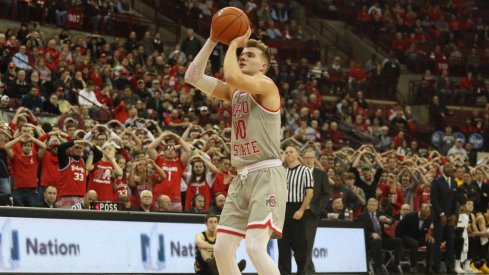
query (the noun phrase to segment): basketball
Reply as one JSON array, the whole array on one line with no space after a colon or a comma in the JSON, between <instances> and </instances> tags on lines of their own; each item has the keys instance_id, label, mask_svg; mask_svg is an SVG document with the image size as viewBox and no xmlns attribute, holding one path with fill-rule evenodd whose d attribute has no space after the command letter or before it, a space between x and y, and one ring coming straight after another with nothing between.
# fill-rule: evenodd
<instances>
[{"instance_id":1,"label":"basketball","mask_svg":"<svg viewBox=\"0 0 489 275\"><path fill-rule=\"evenodd\" d=\"M212 37L216 38L220 42L227 45L235 38L245 34L249 27L249 20L246 14L241 10L237 8L233 7L227 7L220 10L213 16L212 21Z\"/></svg>"}]
</instances>

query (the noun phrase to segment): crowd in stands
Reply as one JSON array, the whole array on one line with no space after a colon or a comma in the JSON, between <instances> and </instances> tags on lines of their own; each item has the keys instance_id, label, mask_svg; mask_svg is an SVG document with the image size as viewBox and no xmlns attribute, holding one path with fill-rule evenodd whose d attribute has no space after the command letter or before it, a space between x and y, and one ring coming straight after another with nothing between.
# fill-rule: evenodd
<instances>
[{"instance_id":1,"label":"crowd in stands","mask_svg":"<svg viewBox=\"0 0 489 275\"><path fill-rule=\"evenodd\" d=\"M52 131L58 133L65 132L71 139L81 138L92 141L102 148L103 142L115 139L116 144L122 148L125 162L132 166L136 152L141 152L154 160L161 154L149 154L149 148L160 150L161 144L151 144L170 129L175 135L172 140L185 139L191 148L201 150L212 162L204 165L213 176L208 181L211 186L213 179L220 167L220 160L229 157L229 133L231 125L231 112L229 104L212 100L185 84L183 77L187 65L203 44L190 28L185 38L172 49L162 43L159 35L146 32L141 39L133 31L125 41L117 39L110 43L102 36L94 35L75 37L65 28L55 37L45 37L41 25L30 26L23 22L17 31L9 29L0 34L1 76L0 89L2 108L8 111L17 110L6 130L6 142L17 135L21 125L26 124L35 129L37 139ZM372 143L379 154L395 154L399 163L415 155L426 159L436 150L426 146L427 141L415 141L409 134L416 125L409 106L395 106L389 110L371 108L365 97L369 86L379 87L386 79L381 76L388 74L399 76L399 65L391 56L382 62L375 56L365 62L354 60L348 69L337 55L325 66L317 59L292 60L288 58L272 61L269 75L279 84L283 100L283 139L305 146L316 146L322 156L324 169L328 167L327 160L338 158L337 153L346 148L358 148L360 143ZM256 13L252 18L269 17L271 21L279 22L277 8L286 10L280 0L270 9L266 0L256 6L250 0L244 9ZM487 131L487 116L485 111L472 118L464 134L480 133L484 135ZM215 52L215 56L207 72L221 78L220 52ZM458 161L474 166L475 150L466 142L467 154ZM441 148L456 146L451 131L447 130ZM324 101L324 96L337 91L342 97L332 105ZM42 124L38 118L48 114L60 117L58 122ZM438 111L443 120L443 108L433 107L434 112ZM100 121L106 119L105 124L98 123L94 118ZM177 148L185 148L177 141ZM197 4L189 0L188 5ZM210 205L211 195L206 203ZM260 38L255 30L254 36Z\"/></svg>"},{"instance_id":2,"label":"crowd in stands","mask_svg":"<svg viewBox=\"0 0 489 275\"><path fill-rule=\"evenodd\" d=\"M127 0L88 1L64 0L36 0L32 1L22 0L20 1L4 1L0 2L0 16L7 18L11 17L24 22L36 22L54 25L63 28L67 26L67 19L70 9L75 9L80 10L75 15L81 18L75 21L82 24L76 28L83 28L91 31L94 33L109 33L114 30L115 15L136 14L131 5L131 1Z\"/></svg>"},{"instance_id":3,"label":"crowd in stands","mask_svg":"<svg viewBox=\"0 0 489 275\"><path fill-rule=\"evenodd\" d=\"M386 52L390 52L399 62L407 65L408 69L426 75L416 83L413 99L415 103L427 102L434 94L440 96L443 102L452 104L465 105L476 101L482 105L486 102L488 96L485 78L489 73L489 52L487 48L489 26L486 19L487 6L476 4L476 1L465 0L443 1L384 1L373 0L369 1L324 1L327 10L339 14L341 19L354 26L360 35L370 38L373 43L379 44Z\"/></svg>"}]
</instances>

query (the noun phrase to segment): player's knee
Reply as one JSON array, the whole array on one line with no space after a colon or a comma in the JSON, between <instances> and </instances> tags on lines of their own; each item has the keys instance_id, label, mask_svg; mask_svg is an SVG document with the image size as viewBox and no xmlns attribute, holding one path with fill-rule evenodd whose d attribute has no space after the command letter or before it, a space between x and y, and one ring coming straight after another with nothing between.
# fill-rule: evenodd
<instances>
[{"instance_id":1,"label":"player's knee","mask_svg":"<svg viewBox=\"0 0 489 275\"><path fill-rule=\"evenodd\" d=\"M264 251L258 246L256 241L252 239L246 239L246 243L245 241L246 246L246 250L247 254L251 257L255 256L256 257L260 257L259 254Z\"/></svg>"}]
</instances>

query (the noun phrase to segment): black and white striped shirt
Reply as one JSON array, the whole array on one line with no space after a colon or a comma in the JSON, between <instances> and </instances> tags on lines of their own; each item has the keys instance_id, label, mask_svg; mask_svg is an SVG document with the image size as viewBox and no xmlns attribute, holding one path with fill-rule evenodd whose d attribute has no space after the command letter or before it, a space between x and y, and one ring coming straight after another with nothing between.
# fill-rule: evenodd
<instances>
[{"instance_id":1,"label":"black and white striped shirt","mask_svg":"<svg viewBox=\"0 0 489 275\"><path fill-rule=\"evenodd\" d=\"M310 169L302 165L295 166L297 167L287 169L287 176L286 174L288 193L287 202L298 203L302 203L305 195L305 189L309 188L313 188L314 184L312 176Z\"/></svg>"}]
</instances>

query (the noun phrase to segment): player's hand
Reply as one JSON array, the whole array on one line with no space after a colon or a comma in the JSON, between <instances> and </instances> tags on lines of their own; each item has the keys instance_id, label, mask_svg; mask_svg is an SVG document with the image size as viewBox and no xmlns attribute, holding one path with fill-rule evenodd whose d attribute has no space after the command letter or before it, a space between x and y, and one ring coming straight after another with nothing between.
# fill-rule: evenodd
<instances>
[{"instance_id":1,"label":"player's hand","mask_svg":"<svg viewBox=\"0 0 489 275\"><path fill-rule=\"evenodd\" d=\"M248 27L248 31L243 35L236 38L232 40L230 44L235 44L237 48L241 48L245 46L246 43L249 39L251 35L251 29L249 28Z\"/></svg>"},{"instance_id":2,"label":"player's hand","mask_svg":"<svg viewBox=\"0 0 489 275\"><path fill-rule=\"evenodd\" d=\"M293 219L297 220L301 220L304 213L303 211L299 210L298 210L294 213L293 218Z\"/></svg>"}]
</instances>

